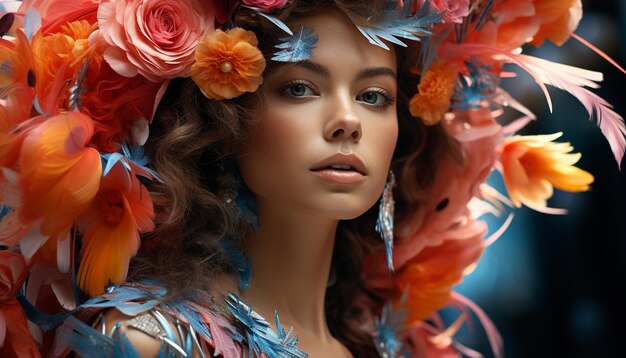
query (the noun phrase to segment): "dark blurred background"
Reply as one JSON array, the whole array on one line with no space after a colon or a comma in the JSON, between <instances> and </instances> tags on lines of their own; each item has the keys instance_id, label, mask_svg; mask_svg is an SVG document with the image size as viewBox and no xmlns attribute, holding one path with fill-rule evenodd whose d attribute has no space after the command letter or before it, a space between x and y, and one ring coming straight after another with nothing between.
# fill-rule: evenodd
<instances>
[{"instance_id":1,"label":"dark blurred background","mask_svg":"<svg viewBox=\"0 0 626 358\"><path fill-rule=\"evenodd\" d=\"M555 110L551 115L541 91L529 76L523 76L523 81L514 80L515 87L502 85L539 117L539 121L528 126L528 133L546 134L564 131L559 141L569 141L583 156L578 166L592 173L596 179L589 193L566 193L557 191L549 203L551 207L566 208L570 211L567 216L550 216L524 208L513 211L516 217L508 231L486 251L476 270L456 289L480 305L493 320L503 336L505 357L602 357L625 356L626 324L626 160L622 161L622 172L618 167L607 141L578 100L567 93L550 88ZM602 49L626 68L626 0L583 0L584 15L576 33ZM600 57L571 38L563 47L544 45L541 49L527 48L526 53L563 63L603 72L606 76L601 88L595 92L614 105L616 111L626 118L626 76ZM483 353L488 357L492 355L482 329L475 323L471 329L464 328L457 337L462 343ZM501 178L495 174L489 182L502 191ZM503 222L504 218L489 219L490 227L494 230ZM447 317L453 320L459 311L449 311Z\"/></svg>"}]
</instances>

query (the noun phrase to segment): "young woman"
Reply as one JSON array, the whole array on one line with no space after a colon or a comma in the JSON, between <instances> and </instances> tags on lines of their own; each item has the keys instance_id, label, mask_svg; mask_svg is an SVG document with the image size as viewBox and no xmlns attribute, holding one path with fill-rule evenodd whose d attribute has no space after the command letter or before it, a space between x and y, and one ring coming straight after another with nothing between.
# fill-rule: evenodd
<instances>
[{"instance_id":1,"label":"young woman","mask_svg":"<svg viewBox=\"0 0 626 358\"><path fill-rule=\"evenodd\" d=\"M3 105L3 200L8 208L3 219L4 267L10 268L5 303L23 324L6 327L6 354L37 355L36 340L44 354L59 356L73 351L82 356L201 356L338 357L455 355L472 351L451 339L464 316L447 328L435 312L450 303L477 308L450 289L482 254L486 227L476 217L509 201L482 185L495 165L503 172L512 206L526 205L544 211L553 186L570 191L585 191L594 178L572 165L578 160L567 145L550 142L558 136L505 137L527 122L524 118L504 129L494 120L506 106L525 111L498 87L503 63L510 60L542 75L541 60L516 54L516 48L528 40L562 42L562 32L575 28L579 2L547 11L531 0L525 5L546 17L516 15L508 2L422 1L414 3L338 1L229 1L172 3L143 0L108 0L57 7L55 0L24 3L13 18L3 16L3 29L15 38L2 42L8 87ZM500 339L488 319L481 318L497 355ZM37 327L27 327L15 294L29 318L47 333L37 339ZM150 165L130 143L144 144ZM24 294L16 292L29 274ZM44 19L38 32L32 28L37 19ZM17 30L21 13L26 31ZM489 200L494 206L480 205L479 197ZM615 114L614 125L624 127ZM575 72L582 79L590 73Z\"/></svg>"}]
</instances>

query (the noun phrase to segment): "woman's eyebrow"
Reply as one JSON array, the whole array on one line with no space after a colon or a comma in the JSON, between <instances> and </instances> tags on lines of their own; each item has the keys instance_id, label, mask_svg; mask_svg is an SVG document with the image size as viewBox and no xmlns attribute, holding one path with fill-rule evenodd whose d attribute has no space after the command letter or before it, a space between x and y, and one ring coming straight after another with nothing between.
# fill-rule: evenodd
<instances>
[{"instance_id":1,"label":"woman's eyebrow","mask_svg":"<svg viewBox=\"0 0 626 358\"><path fill-rule=\"evenodd\" d=\"M361 70L357 75L356 81L368 78L380 76L389 76L396 80L396 73L389 67L372 67Z\"/></svg>"},{"instance_id":2,"label":"woman's eyebrow","mask_svg":"<svg viewBox=\"0 0 626 358\"><path fill-rule=\"evenodd\" d=\"M318 63L312 61L306 60L295 63L296 66L300 66L306 69L323 77L328 78L330 77L330 73L328 69L324 66Z\"/></svg>"},{"instance_id":3,"label":"woman's eyebrow","mask_svg":"<svg viewBox=\"0 0 626 358\"><path fill-rule=\"evenodd\" d=\"M380 76L387 76L392 77L395 81L396 77L396 74L394 70L389 67L380 66L382 67L372 67L363 69L359 71L356 77L356 81L368 78ZM323 77L328 78L330 77L330 71L324 65L308 60L295 63L294 65L302 67Z\"/></svg>"}]
</instances>

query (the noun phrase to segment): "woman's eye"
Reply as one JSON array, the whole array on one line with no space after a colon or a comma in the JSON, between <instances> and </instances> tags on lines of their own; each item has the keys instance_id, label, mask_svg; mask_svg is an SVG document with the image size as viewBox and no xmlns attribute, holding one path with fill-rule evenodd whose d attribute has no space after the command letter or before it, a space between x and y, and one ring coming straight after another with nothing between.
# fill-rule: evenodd
<instances>
[{"instance_id":1,"label":"woman's eye","mask_svg":"<svg viewBox=\"0 0 626 358\"><path fill-rule=\"evenodd\" d=\"M358 100L372 106L381 107L385 107L393 103L393 98L389 95L380 91L374 91L370 90L363 93L357 97L357 101Z\"/></svg>"},{"instance_id":2,"label":"woman's eye","mask_svg":"<svg viewBox=\"0 0 626 358\"><path fill-rule=\"evenodd\" d=\"M293 82L295 83L290 83L285 86L284 91L285 94L292 97L306 97L315 95L315 94L310 84L302 82Z\"/></svg>"}]
</instances>

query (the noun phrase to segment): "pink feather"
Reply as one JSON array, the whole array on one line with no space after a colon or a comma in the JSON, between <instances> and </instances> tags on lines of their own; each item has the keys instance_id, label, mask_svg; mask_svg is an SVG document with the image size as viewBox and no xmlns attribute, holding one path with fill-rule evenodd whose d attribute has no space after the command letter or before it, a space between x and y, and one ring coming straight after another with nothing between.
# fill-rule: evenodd
<instances>
[{"instance_id":1,"label":"pink feather","mask_svg":"<svg viewBox=\"0 0 626 358\"><path fill-rule=\"evenodd\" d=\"M626 70L607 54L580 36L574 33L570 33L571 37L577 40L595 52L600 56L602 57L618 69L625 74L626 74Z\"/></svg>"},{"instance_id":2,"label":"pink feather","mask_svg":"<svg viewBox=\"0 0 626 358\"><path fill-rule=\"evenodd\" d=\"M457 292L453 291L451 296L453 303L456 303L464 312L466 307L475 314L484 329L489 341L495 357L498 358L503 356L503 342L502 337L495 325L483 310L471 300L462 295Z\"/></svg>"},{"instance_id":3,"label":"pink feather","mask_svg":"<svg viewBox=\"0 0 626 358\"><path fill-rule=\"evenodd\" d=\"M608 141L615 157L619 168L626 149L626 126L622 117L612 109L612 105L602 98L583 87L598 88L597 82L602 81L602 74L598 72L590 71L541 59L535 57L524 55L516 55L519 61L524 63L533 73L545 83L569 92L581 102L590 114L590 119L595 115L599 128Z\"/></svg>"}]
</instances>

